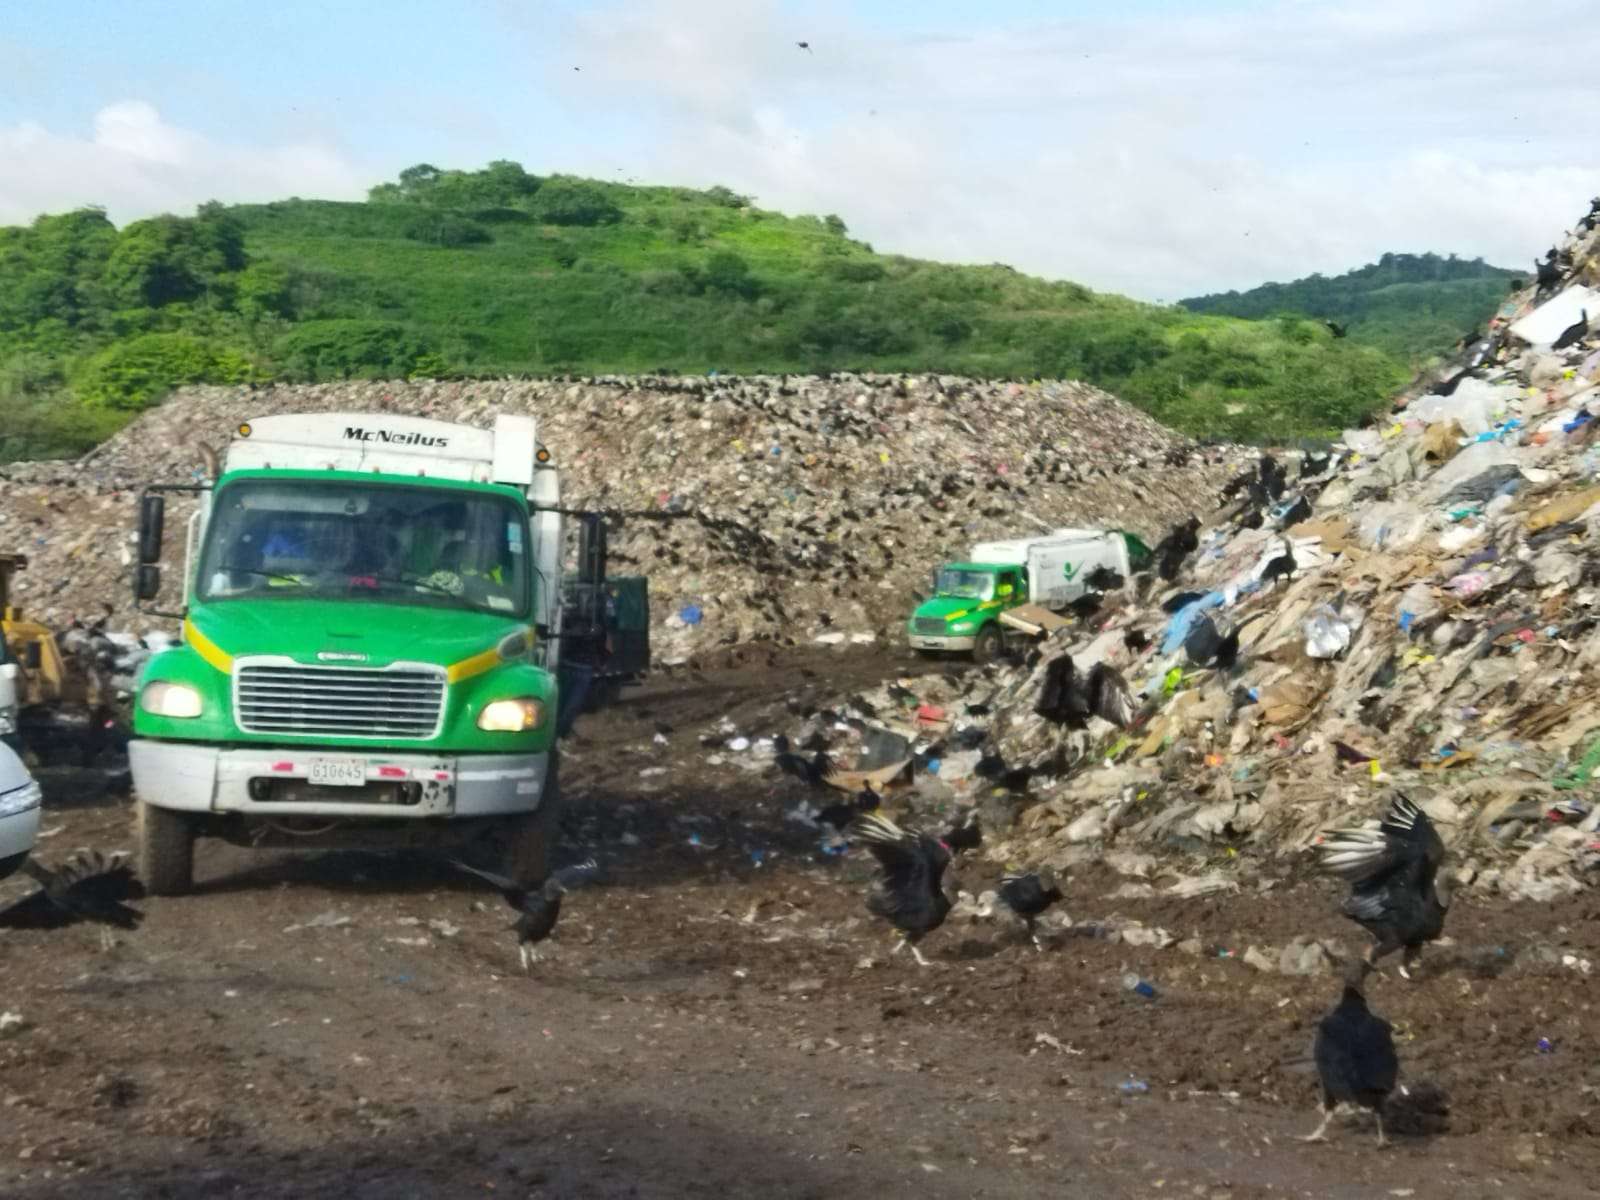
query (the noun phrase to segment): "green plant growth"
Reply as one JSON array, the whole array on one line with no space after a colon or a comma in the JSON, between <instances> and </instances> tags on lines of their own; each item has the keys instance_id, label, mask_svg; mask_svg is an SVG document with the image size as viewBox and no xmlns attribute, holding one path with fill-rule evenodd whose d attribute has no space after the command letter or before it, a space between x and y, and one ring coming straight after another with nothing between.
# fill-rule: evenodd
<instances>
[{"instance_id":1,"label":"green plant growth","mask_svg":"<svg viewBox=\"0 0 1600 1200\"><path fill-rule=\"evenodd\" d=\"M1329 434L1377 405L1407 377L1401 359L1355 337L1337 341L1314 319L1249 321L1144 304L998 266L956 266L874 253L835 215L785 217L725 188L643 187L529 173L516 163L496 162L479 172L418 164L356 203L298 200L200 209L193 217L160 216L116 229L98 209L41 217L27 227L0 228L0 381L0 405L11 427L25 415L41 432L7 442L6 454L72 453L182 383L631 371L795 372L813 370L939 371L987 377L1079 377L1109 388L1188 432L1247 440Z\"/></svg>"},{"instance_id":2,"label":"green plant growth","mask_svg":"<svg viewBox=\"0 0 1600 1200\"><path fill-rule=\"evenodd\" d=\"M1244 292L1233 291L1183 300L1181 305L1193 312L1257 319L1298 316L1334 322L1345 328L1348 338L1412 362L1448 352L1469 331L1482 328L1504 298L1511 284L1526 274L1488 265L1480 258L1465 260L1450 256L1387 253L1374 263L1331 278L1316 274L1288 283L1269 283Z\"/></svg>"}]
</instances>

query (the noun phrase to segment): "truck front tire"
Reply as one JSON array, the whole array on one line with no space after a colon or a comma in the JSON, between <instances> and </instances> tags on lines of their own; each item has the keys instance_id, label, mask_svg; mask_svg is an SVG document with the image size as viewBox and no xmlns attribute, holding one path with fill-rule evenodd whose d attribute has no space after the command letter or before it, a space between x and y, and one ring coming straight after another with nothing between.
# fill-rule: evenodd
<instances>
[{"instance_id":1,"label":"truck front tire","mask_svg":"<svg viewBox=\"0 0 1600 1200\"><path fill-rule=\"evenodd\" d=\"M140 879L149 894L159 896L183 895L192 889L193 882L193 855L195 836L193 827L185 814L160 808L141 800L137 805L137 833Z\"/></svg>"},{"instance_id":2,"label":"truck front tire","mask_svg":"<svg viewBox=\"0 0 1600 1200\"><path fill-rule=\"evenodd\" d=\"M550 854L559 832L561 800L559 773L559 750L551 749L543 796L537 811L506 820L501 832L499 845L501 872L520 887L531 889L542 884L549 874Z\"/></svg>"},{"instance_id":3,"label":"truck front tire","mask_svg":"<svg viewBox=\"0 0 1600 1200\"><path fill-rule=\"evenodd\" d=\"M991 662L999 655L1001 648L1001 638L996 626L990 624L981 629L975 638L972 653L973 661L980 664Z\"/></svg>"}]
</instances>

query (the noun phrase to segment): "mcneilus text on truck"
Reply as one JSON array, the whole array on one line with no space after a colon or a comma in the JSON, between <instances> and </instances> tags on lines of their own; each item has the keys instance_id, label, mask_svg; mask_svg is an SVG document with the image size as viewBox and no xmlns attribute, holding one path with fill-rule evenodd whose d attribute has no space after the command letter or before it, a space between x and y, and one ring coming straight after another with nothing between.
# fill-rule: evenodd
<instances>
[{"instance_id":1,"label":"mcneilus text on truck","mask_svg":"<svg viewBox=\"0 0 1600 1200\"><path fill-rule=\"evenodd\" d=\"M501 415L492 431L390 414L271 415L237 427L221 464L207 451L212 480L147 489L141 505L137 594L143 605L161 596L160 560L166 495L188 492L199 502L187 528L182 611L182 643L151 658L137 685L131 761L136 796L141 877L154 894L178 894L193 886L195 839L210 836L246 846L487 848L501 871L526 886L543 879L559 813L558 686L562 612L563 515L558 474L529 417Z\"/></svg>"}]
</instances>

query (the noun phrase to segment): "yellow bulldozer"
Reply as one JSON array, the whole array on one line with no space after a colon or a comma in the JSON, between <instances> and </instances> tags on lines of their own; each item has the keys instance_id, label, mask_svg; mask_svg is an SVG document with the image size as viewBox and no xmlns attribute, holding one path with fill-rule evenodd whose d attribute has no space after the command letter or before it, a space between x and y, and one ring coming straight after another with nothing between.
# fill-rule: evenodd
<instances>
[{"instance_id":1,"label":"yellow bulldozer","mask_svg":"<svg viewBox=\"0 0 1600 1200\"><path fill-rule=\"evenodd\" d=\"M49 627L28 619L12 602L13 576L28 565L26 555L0 553L0 690L0 733L16 748L25 748L39 760L55 757L57 751L69 746L78 753L98 754L109 730L114 727L113 696L103 673L81 654L64 653L56 634Z\"/></svg>"}]
</instances>

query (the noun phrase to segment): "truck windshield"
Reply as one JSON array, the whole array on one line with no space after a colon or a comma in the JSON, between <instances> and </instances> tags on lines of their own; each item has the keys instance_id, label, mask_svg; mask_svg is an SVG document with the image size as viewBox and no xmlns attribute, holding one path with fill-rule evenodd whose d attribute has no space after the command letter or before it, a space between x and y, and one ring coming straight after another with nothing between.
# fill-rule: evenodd
<instances>
[{"instance_id":1,"label":"truck windshield","mask_svg":"<svg viewBox=\"0 0 1600 1200\"><path fill-rule=\"evenodd\" d=\"M280 597L358 599L392 604L468 609L523 617L529 610L528 528L525 513L509 499L465 491L345 482L246 480L227 485L217 496L201 556L197 591L202 600Z\"/></svg>"},{"instance_id":2,"label":"truck windshield","mask_svg":"<svg viewBox=\"0 0 1600 1200\"><path fill-rule=\"evenodd\" d=\"M936 576L936 593L940 595L985 600L992 598L995 577L988 572L948 568L941 568Z\"/></svg>"}]
</instances>

